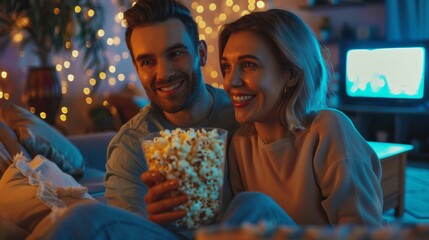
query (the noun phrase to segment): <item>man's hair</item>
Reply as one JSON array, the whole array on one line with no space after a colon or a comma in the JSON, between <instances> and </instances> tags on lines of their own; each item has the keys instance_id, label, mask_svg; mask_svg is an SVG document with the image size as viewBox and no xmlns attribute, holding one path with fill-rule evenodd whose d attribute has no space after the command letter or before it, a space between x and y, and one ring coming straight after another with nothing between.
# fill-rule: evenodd
<instances>
[{"instance_id":1,"label":"man's hair","mask_svg":"<svg viewBox=\"0 0 429 240\"><path fill-rule=\"evenodd\" d=\"M198 52L198 46L199 38L198 27L191 14L188 8L180 2L173 0L138 0L132 7L125 11L124 16L127 23L127 27L125 35L127 47L129 48L133 61L134 61L133 53L130 41L132 31L137 27L155 23L163 22L169 19L179 19L183 23L188 34L195 48L195 51Z\"/></svg>"},{"instance_id":2,"label":"man's hair","mask_svg":"<svg viewBox=\"0 0 429 240\"><path fill-rule=\"evenodd\" d=\"M279 117L283 125L293 132L306 128L306 119L308 114L326 107L327 91L329 77L328 64L323 57L320 44L311 29L296 15L289 11L278 9L272 9L261 12L254 12L244 16L237 20L222 27L219 38L219 60L221 60L224 49L230 36L234 33L244 31L248 31L257 34L267 41L273 50L273 54L285 71L290 71L292 76L297 77L297 82L294 86L289 88L282 97L278 112ZM287 79L284 79L286 85Z\"/></svg>"}]
</instances>

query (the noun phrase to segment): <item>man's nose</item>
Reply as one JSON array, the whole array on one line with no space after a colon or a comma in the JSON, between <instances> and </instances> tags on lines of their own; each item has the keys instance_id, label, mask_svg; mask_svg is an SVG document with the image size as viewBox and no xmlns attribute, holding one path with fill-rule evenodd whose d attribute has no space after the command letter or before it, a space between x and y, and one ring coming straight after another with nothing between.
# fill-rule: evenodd
<instances>
[{"instance_id":1,"label":"man's nose","mask_svg":"<svg viewBox=\"0 0 429 240\"><path fill-rule=\"evenodd\" d=\"M162 80L167 80L175 74L174 68L172 64L168 61L164 59L160 59L157 64L156 70L157 78L157 79Z\"/></svg>"}]
</instances>

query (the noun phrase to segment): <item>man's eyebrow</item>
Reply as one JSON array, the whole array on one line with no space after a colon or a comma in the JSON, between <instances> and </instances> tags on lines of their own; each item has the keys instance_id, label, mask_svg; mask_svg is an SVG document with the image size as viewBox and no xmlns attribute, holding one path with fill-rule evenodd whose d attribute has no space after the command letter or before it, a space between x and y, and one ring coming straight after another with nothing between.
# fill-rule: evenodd
<instances>
[{"instance_id":1,"label":"man's eyebrow","mask_svg":"<svg viewBox=\"0 0 429 240\"><path fill-rule=\"evenodd\" d=\"M140 54L138 55L137 55L135 59L137 61L135 62L140 62L141 60L147 58L155 56L152 54Z\"/></svg>"},{"instance_id":2,"label":"man's eyebrow","mask_svg":"<svg viewBox=\"0 0 429 240\"><path fill-rule=\"evenodd\" d=\"M188 49L186 45L179 43L174 45L173 45L166 49L166 53L167 52L177 49ZM154 54L146 53L148 54L141 54L137 55L135 59L137 63L143 59L150 57L154 57Z\"/></svg>"},{"instance_id":3,"label":"man's eyebrow","mask_svg":"<svg viewBox=\"0 0 429 240\"><path fill-rule=\"evenodd\" d=\"M188 49L187 46L181 43L180 43L173 45L168 48L167 48L166 52L172 51L172 50L180 48L184 49Z\"/></svg>"}]
</instances>

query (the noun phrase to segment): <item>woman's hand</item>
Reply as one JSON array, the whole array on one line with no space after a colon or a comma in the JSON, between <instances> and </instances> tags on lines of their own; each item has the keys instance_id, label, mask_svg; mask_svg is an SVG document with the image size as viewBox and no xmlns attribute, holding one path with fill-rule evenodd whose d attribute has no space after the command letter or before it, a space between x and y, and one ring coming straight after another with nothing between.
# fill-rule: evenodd
<instances>
[{"instance_id":1,"label":"woman's hand","mask_svg":"<svg viewBox=\"0 0 429 240\"><path fill-rule=\"evenodd\" d=\"M160 171L151 170L143 173L142 172L141 179L148 188L148 191L144 199L146 206L148 217L153 222L160 224L167 224L175 221L182 218L186 215L186 211L182 209L175 209L175 208L184 204L188 201L188 196L185 194L177 194L179 183L178 179L170 180L166 180L164 175L159 172Z\"/></svg>"}]
</instances>

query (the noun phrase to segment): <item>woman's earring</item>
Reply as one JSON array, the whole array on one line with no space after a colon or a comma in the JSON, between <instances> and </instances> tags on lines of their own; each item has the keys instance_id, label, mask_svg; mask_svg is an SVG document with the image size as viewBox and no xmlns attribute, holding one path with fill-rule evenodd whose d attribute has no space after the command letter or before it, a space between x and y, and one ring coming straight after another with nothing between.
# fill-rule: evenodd
<instances>
[{"instance_id":1,"label":"woman's earring","mask_svg":"<svg viewBox=\"0 0 429 240\"><path fill-rule=\"evenodd\" d=\"M288 91L288 88L286 84L284 87L284 93L285 95Z\"/></svg>"}]
</instances>

